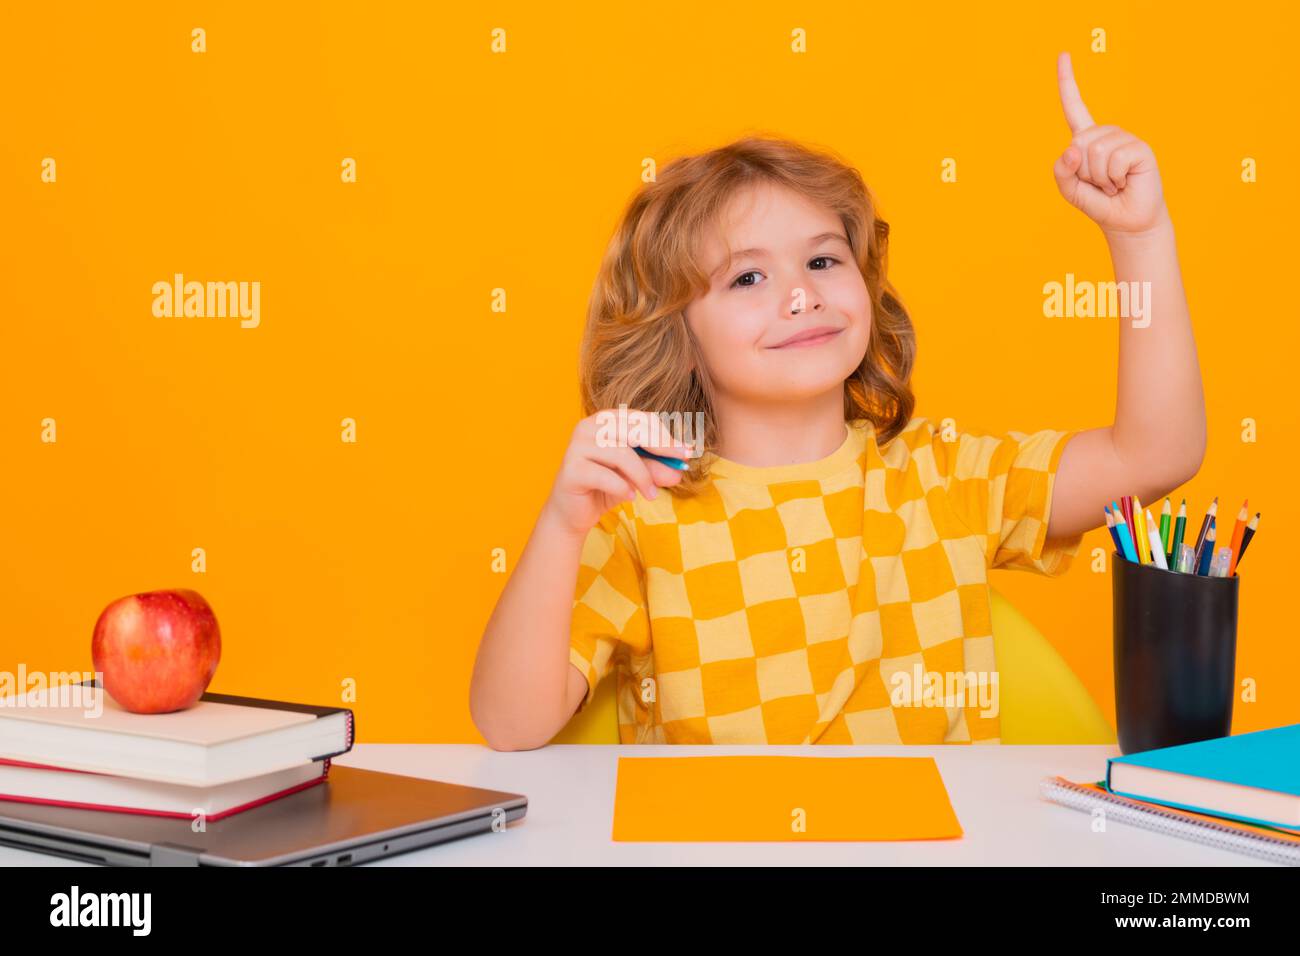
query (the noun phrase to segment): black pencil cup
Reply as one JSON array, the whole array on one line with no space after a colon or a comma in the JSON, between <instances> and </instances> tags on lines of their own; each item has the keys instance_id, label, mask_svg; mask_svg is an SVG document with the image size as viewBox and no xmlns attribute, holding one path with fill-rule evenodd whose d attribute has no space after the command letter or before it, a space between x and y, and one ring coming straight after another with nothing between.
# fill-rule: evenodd
<instances>
[{"instance_id":1,"label":"black pencil cup","mask_svg":"<svg viewBox=\"0 0 1300 956\"><path fill-rule=\"evenodd\" d=\"M1118 743L1126 754L1230 735L1235 686L1235 660L1239 586L1238 575L1221 578L1180 573L1130 561L1112 552L1114 663Z\"/></svg>"}]
</instances>

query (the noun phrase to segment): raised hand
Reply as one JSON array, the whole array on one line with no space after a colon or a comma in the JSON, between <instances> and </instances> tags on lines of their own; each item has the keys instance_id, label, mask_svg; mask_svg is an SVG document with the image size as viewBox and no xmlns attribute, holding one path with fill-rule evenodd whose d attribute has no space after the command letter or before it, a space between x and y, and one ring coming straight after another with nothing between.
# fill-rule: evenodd
<instances>
[{"instance_id":1,"label":"raised hand","mask_svg":"<svg viewBox=\"0 0 1300 956\"><path fill-rule=\"evenodd\" d=\"M1070 145L1055 162L1054 173L1061 195L1108 233L1142 233L1158 225L1166 212L1161 182L1154 154L1149 146L1132 134L1112 125L1095 125L1084 103L1075 82L1069 53L1062 52L1058 57L1058 83L1061 102L1072 136Z\"/></svg>"}]
</instances>

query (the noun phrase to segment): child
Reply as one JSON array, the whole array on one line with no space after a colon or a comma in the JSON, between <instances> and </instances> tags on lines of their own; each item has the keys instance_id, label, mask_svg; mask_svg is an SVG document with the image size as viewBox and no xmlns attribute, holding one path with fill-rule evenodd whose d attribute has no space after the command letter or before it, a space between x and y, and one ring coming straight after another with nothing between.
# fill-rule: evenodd
<instances>
[{"instance_id":1,"label":"child","mask_svg":"<svg viewBox=\"0 0 1300 956\"><path fill-rule=\"evenodd\" d=\"M1142 326L1122 318L1115 424L1089 430L974 434L915 415L909 380L916 350L911 319L885 273L888 233L859 174L834 158L786 141L754 137L671 163L635 197L601 265L582 346L581 386L587 418L578 424L529 543L488 624L475 669L470 710L490 745L501 750L541 746L591 700L600 679L616 670L620 737L623 743L997 743L996 673L986 572L995 566L1062 575L1107 502L1129 493L1151 502L1195 475L1205 451L1205 415L1198 363L1169 220L1152 151L1128 132L1093 124L1078 94L1067 55L1060 56L1057 81L1073 140L1054 168L1061 195L1102 227L1119 281L1149 281L1151 310ZM703 434L610 442L609 422L620 406L630 421L702 412ZM634 443L690 463L686 474L633 452Z\"/></svg>"}]
</instances>

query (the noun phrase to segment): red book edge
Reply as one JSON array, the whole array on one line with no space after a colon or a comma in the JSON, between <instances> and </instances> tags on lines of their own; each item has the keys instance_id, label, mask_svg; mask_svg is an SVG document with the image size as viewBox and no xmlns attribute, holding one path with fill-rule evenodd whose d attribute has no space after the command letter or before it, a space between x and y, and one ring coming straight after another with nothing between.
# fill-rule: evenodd
<instances>
[{"instance_id":1,"label":"red book edge","mask_svg":"<svg viewBox=\"0 0 1300 956\"><path fill-rule=\"evenodd\" d=\"M23 796L0 794L0 800L33 804L184 819L193 819L194 814L78 802L73 802ZM330 757L323 760L322 772L319 777L207 817L207 821L216 821L270 802L322 783L327 780L330 766ZM36 763L0 758L0 764L26 767L72 773L87 773L95 775L108 776L97 772L71 769Z\"/></svg>"}]
</instances>

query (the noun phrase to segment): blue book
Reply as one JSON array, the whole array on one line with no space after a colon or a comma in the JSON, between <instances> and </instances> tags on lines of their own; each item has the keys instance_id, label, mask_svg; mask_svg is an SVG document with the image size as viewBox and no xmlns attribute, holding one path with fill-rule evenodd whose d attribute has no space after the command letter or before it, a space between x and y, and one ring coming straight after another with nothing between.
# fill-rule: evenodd
<instances>
[{"instance_id":1,"label":"blue book","mask_svg":"<svg viewBox=\"0 0 1300 956\"><path fill-rule=\"evenodd\" d=\"M1108 758L1105 786L1111 792L1132 798L1259 825L1287 829L1300 829L1300 724L1281 727Z\"/></svg>"}]
</instances>

